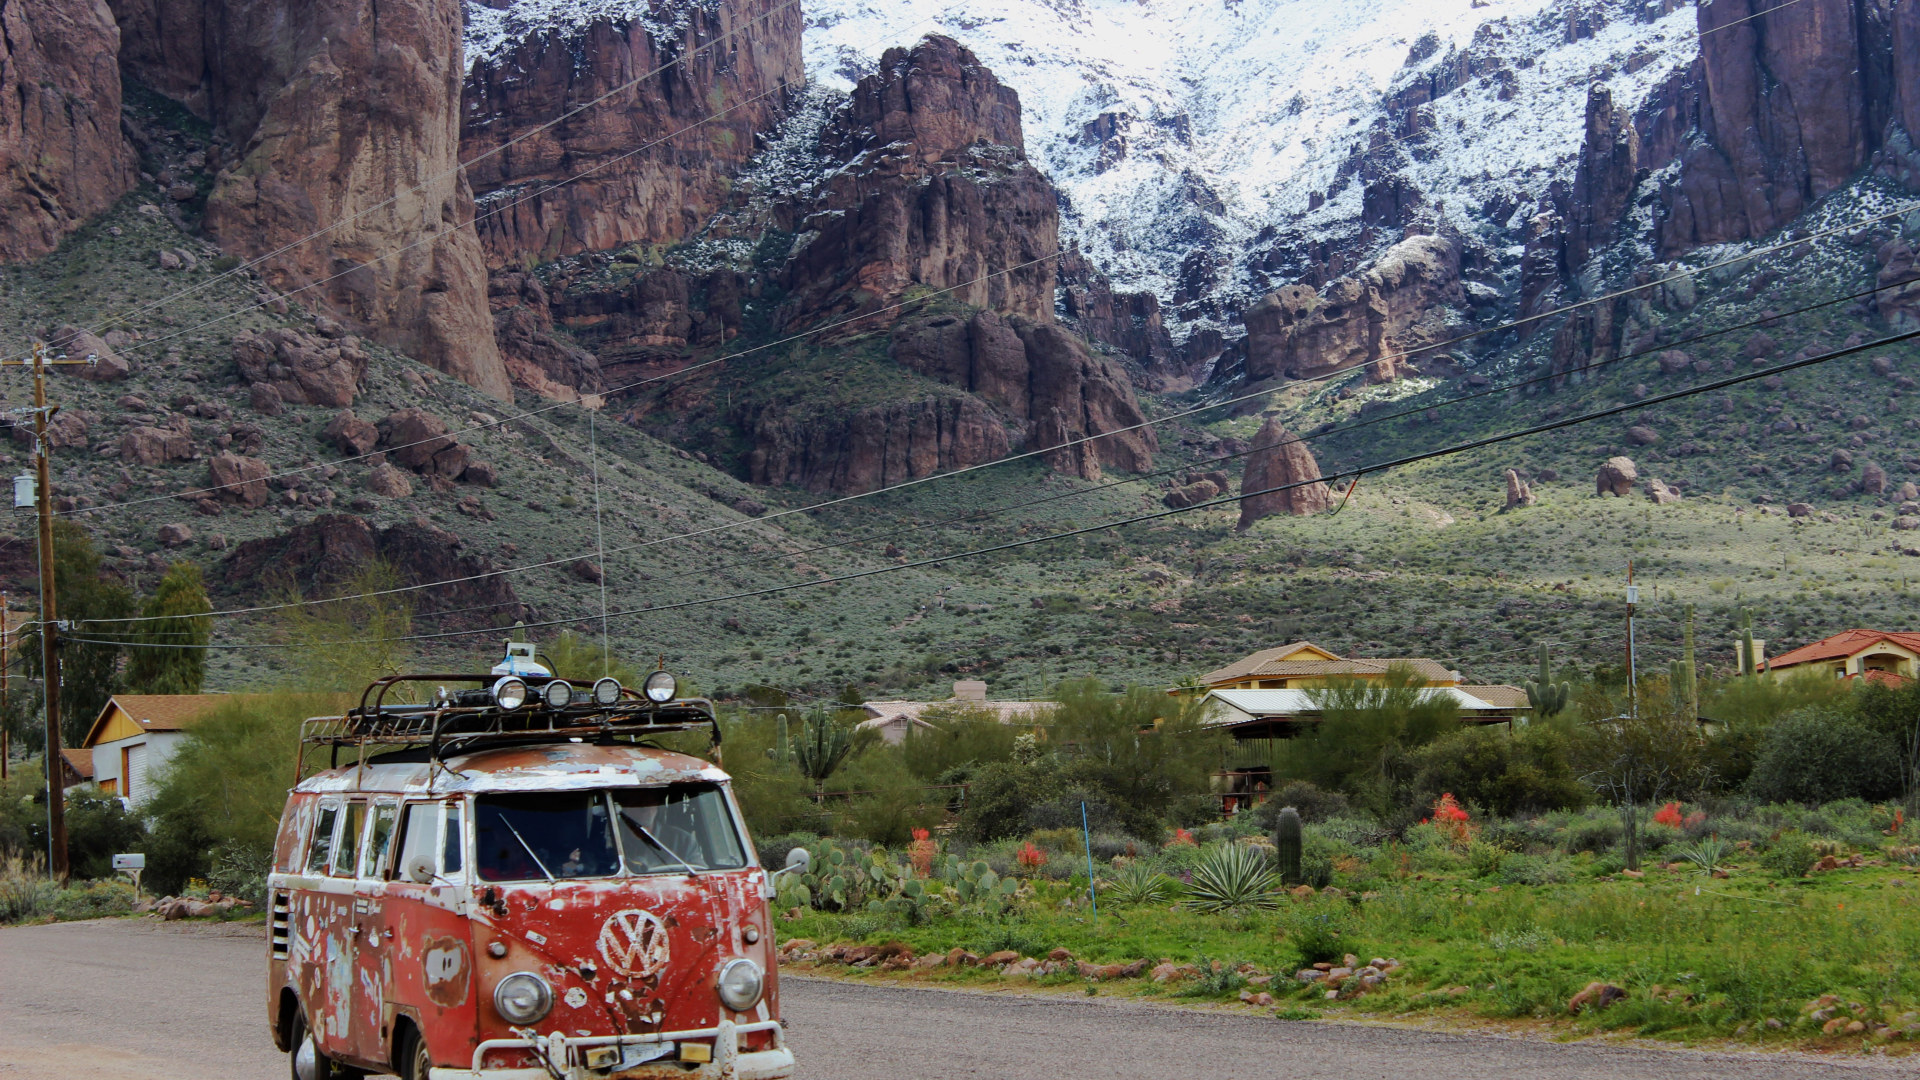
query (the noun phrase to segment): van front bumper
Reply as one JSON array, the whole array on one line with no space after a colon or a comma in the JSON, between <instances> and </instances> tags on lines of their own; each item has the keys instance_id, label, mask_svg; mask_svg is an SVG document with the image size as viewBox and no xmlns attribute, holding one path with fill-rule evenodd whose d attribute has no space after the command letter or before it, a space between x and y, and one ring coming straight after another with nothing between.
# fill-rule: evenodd
<instances>
[{"instance_id":1,"label":"van front bumper","mask_svg":"<svg viewBox=\"0 0 1920 1080\"><path fill-rule=\"evenodd\" d=\"M635 1035L572 1037L561 1034L484 1041L476 1048L471 1069L431 1068L429 1080L631 1080L684 1077L688 1080L786 1080L793 1074L794 1057L785 1044L783 1030L778 1020L739 1024L723 1020L716 1027ZM696 1065L682 1065L670 1055L627 1069L594 1070L585 1066L585 1051L601 1047L629 1047L712 1040L712 1061ZM508 1050L530 1052L543 1056L552 1067L486 1067L489 1054ZM757 1032L772 1032L774 1047L768 1050L740 1051L739 1036Z\"/></svg>"}]
</instances>

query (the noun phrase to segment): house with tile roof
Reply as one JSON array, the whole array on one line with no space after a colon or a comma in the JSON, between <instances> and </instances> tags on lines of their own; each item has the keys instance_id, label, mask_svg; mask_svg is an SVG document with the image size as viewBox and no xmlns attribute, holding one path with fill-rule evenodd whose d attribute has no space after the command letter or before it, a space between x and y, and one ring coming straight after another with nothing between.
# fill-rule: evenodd
<instances>
[{"instance_id":1,"label":"house with tile roof","mask_svg":"<svg viewBox=\"0 0 1920 1080\"><path fill-rule=\"evenodd\" d=\"M221 705L235 700L234 695L218 694L176 695L147 695L123 694L110 697L79 748L90 755L93 782L105 792L117 795L137 804L154 795L153 780L177 750L191 724Z\"/></svg>"},{"instance_id":2,"label":"house with tile roof","mask_svg":"<svg viewBox=\"0 0 1920 1080\"><path fill-rule=\"evenodd\" d=\"M993 701L987 699L987 683L975 680L961 680L953 683L953 697L945 701L869 701L862 706L869 718L856 725L856 729L876 731L888 745L899 745L913 729L932 729L936 726L927 717L927 713L959 707L983 712L1004 724L1037 725L1045 722L1047 713L1056 707L1054 703L1043 701Z\"/></svg>"},{"instance_id":3,"label":"house with tile roof","mask_svg":"<svg viewBox=\"0 0 1920 1080\"><path fill-rule=\"evenodd\" d=\"M1437 661L1425 658L1344 658L1310 642L1302 641L1260 651L1201 677L1200 684L1208 690L1249 690L1290 689L1321 682L1330 677L1343 676L1367 680L1384 678L1389 669L1397 665L1408 669L1434 687L1461 685L1461 675Z\"/></svg>"},{"instance_id":4,"label":"house with tile roof","mask_svg":"<svg viewBox=\"0 0 1920 1080\"><path fill-rule=\"evenodd\" d=\"M1856 628L1847 630L1763 661L1760 668L1778 677L1784 678L1811 672L1827 673L1836 678L1858 678L1900 682L1920 676L1920 633L1892 632Z\"/></svg>"}]
</instances>

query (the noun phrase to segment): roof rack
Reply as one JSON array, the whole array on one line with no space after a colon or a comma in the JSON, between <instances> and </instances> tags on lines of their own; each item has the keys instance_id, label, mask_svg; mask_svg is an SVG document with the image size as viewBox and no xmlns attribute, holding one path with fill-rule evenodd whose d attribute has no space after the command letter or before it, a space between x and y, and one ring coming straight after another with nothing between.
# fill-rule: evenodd
<instances>
[{"instance_id":1,"label":"roof rack","mask_svg":"<svg viewBox=\"0 0 1920 1080\"><path fill-rule=\"evenodd\" d=\"M591 682L555 678L536 681L543 693L528 692L518 707L504 708L487 689L501 678L491 674L421 674L388 676L373 682L363 692L359 706L340 716L310 718L302 723L299 770L303 771L307 746L330 748L331 767L337 767L340 748L354 748L363 759L369 748L427 747L430 762L495 745L533 745L579 741L628 741L675 732L710 729L712 747L720 746L721 734L712 702L701 697L656 702L625 686L614 704L596 702ZM387 698L397 687L415 683L436 684L426 704L388 703ZM558 707L549 704L544 690L549 683L566 683L571 701ZM476 684L482 689L448 691L447 684Z\"/></svg>"}]
</instances>

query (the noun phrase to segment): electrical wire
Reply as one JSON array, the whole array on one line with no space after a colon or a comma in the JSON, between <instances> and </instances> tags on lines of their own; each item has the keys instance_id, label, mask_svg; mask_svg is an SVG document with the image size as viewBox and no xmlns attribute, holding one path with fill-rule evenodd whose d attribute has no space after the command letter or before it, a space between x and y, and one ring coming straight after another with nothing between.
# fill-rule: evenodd
<instances>
[{"instance_id":1,"label":"electrical wire","mask_svg":"<svg viewBox=\"0 0 1920 1080\"><path fill-rule=\"evenodd\" d=\"M421 183L253 259L244 262L213 278L125 313L104 317L93 332L102 334L109 327L150 311L162 308L229 278L239 275L373 213L394 205L406 193L425 194L433 185L454 177L472 166L504 152L656 77L673 67L681 65L785 11L799 7L801 0L782 0L762 15L750 20L710 41L664 63L494 147L431 176ZM565 183L541 190L551 190Z\"/></svg>"},{"instance_id":2,"label":"electrical wire","mask_svg":"<svg viewBox=\"0 0 1920 1080\"><path fill-rule=\"evenodd\" d=\"M783 553L783 557L793 558L879 539L897 539L909 534L949 525L986 519L1004 513L1115 488L1235 460L1262 451L1354 431L1363 428L1582 374L1729 334L1768 325L1819 309L1853 301L1911 284L1904 280L1805 305L1786 312L1763 316L1605 360L1599 360L1565 372L1551 372L1523 380L1460 395L1442 402L1419 405L1365 419L1314 435L1292 437L1281 442L1215 456L1167 468L989 510L975 510L940 520L883 534L873 533L857 538ZM592 552L466 576L372 592L209 612L212 617L229 617L418 591L572 563L590 554L602 559L609 554L617 554L723 530L711 528L608 549L603 542ZM843 502L891 491L907 485L897 485L861 495L729 524L725 528L762 522L800 512L810 512ZM1218 402L1154 421L1158 422L1217 409L1274 392L1262 391L1247 397ZM706 574L750 564L750 560L707 569ZM104 621L141 622L144 618L134 617ZM1000 463L992 461L965 471Z\"/></svg>"},{"instance_id":3,"label":"electrical wire","mask_svg":"<svg viewBox=\"0 0 1920 1080\"><path fill-rule=\"evenodd\" d=\"M1038 545L1190 513L1328 481L1386 471L1584 424L1727 388L1919 338L1919 329L1828 352L1599 410L1340 471L1325 477L1287 483L1236 496L1227 495L1187 507L1168 509L1001 544L813 580L684 601L638 607L612 613L621 617L658 613L830 585ZM514 627L402 636L392 641L427 641L506 632ZM222 644L157 646L179 648L280 648L356 644L348 641L285 645ZM525 629L572 625L578 619L559 619L523 624ZM117 645L137 644L133 642L68 637L70 641Z\"/></svg>"}]
</instances>

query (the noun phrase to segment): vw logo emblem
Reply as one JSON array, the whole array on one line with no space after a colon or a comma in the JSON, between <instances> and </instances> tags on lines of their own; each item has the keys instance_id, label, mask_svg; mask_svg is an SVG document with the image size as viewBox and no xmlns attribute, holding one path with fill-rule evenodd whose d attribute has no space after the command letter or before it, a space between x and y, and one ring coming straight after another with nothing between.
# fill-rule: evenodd
<instances>
[{"instance_id":1,"label":"vw logo emblem","mask_svg":"<svg viewBox=\"0 0 1920 1080\"><path fill-rule=\"evenodd\" d=\"M610 916L599 934L598 943L599 952L610 968L624 975L642 977L650 976L667 966L670 956L667 930L661 920L652 913L637 909L627 909Z\"/></svg>"}]
</instances>

